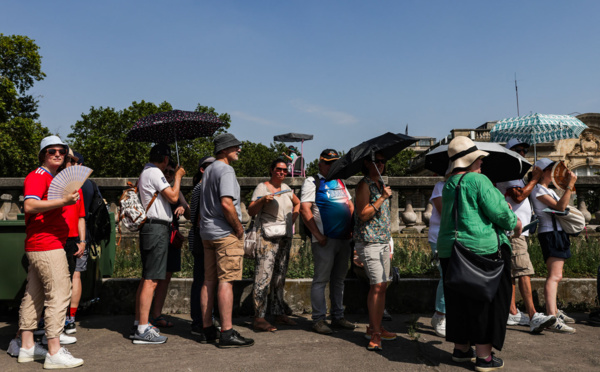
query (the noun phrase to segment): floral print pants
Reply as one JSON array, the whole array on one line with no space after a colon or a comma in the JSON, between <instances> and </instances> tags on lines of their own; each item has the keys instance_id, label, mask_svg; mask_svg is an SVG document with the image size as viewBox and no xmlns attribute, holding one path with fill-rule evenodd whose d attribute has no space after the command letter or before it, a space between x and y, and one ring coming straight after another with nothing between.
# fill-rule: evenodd
<instances>
[{"instance_id":1,"label":"floral print pants","mask_svg":"<svg viewBox=\"0 0 600 372\"><path fill-rule=\"evenodd\" d=\"M255 317L260 318L264 318L267 310L267 296L271 304L271 313L274 315L284 315L284 292L285 280L288 267L289 257L292 239L287 237L270 240L265 239L261 236L260 244L257 249L255 261L255 277L253 289L253 297L255 313Z\"/></svg>"}]
</instances>

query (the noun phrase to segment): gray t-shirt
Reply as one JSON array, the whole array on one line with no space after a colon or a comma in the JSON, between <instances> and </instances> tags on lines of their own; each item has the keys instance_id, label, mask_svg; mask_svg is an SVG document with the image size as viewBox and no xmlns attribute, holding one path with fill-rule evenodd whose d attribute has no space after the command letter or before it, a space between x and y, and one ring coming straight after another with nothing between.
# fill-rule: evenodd
<instances>
[{"instance_id":1,"label":"gray t-shirt","mask_svg":"<svg viewBox=\"0 0 600 372\"><path fill-rule=\"evenodd\" d=\"M221 161L215 161L211 166L207 168L203 176L201 190L200 214L201 218L199 227L201 236L203 240L214 240L222 238L234 232L233 228L225 218L221 204L221 197L231 197L240 222L241 220L240 197L240 187L233 168Z\"/></svg>"}]
</instances>

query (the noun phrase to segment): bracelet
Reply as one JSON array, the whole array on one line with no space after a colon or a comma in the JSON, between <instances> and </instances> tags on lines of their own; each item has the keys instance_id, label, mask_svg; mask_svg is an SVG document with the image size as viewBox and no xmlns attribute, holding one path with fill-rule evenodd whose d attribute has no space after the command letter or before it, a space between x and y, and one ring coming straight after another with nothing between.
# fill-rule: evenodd
<instances>
[{"instance_id":1,"label":"bracelet","mask_svg":"<svg viewBox=\"0 0 600 372\"><path fill-rule=\"evenodd\" d=\"M370 206L374 208L373 209L377 212L381 211L379 210L381 209L377 209L374 205L373 203L369 203Z\"/></svg>"},{"instance_id":2,"label":"bracelet","mask_svg":"<svg viewBox=\"0 0 600 372\"><path fill-rule=\"evenodd\" d=\"M78 243L76 244L83 243L87 243L87 241L85 240L80 240L76 242Z\"/></svg>"},{"instance_id":3,"label":"bracelet","mask_svg":"<svg viewBox=\"0 0 600 372\"><path fill-rule=\"evenodd\" d=\"M567 186L566 189L567 190L572 191L573 190L571 186Z\"/></svg>"}]
</instances>

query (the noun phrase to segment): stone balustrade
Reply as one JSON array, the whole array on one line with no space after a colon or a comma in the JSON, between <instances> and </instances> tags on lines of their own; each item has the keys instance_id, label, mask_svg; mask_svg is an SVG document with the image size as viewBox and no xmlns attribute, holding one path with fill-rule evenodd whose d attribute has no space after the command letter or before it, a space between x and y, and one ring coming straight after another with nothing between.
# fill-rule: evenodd
<instances>
[{"instance_id":1,"label":"stone balustrade","mask_svg":"<svg viewBox=\"0 0 600 372\"><path fill-rule=\"evenodd\" d=\"M384 181L393 189L393 195L391 200L392 216L392 233L419 233L427 225L431 210L429 200L435 184L443 178L440 177L384 177ZM23 211L23 186L24 178L0 178L0 220L12 220L17 219L17 214ZM596 197L596 205L586 205L582 196L587 195L593 195L600 196L600 176L578 177L576 185L577 207L584 213L587 223L599 224L600 218L600 198ZM111 210L117 215L119 199L128 182L134 183L138 180L134 178L92 178L98 185ZM242 208L245 222L249 220L245 208L255 187L268 178L247 177L238 179L241 189L242 200L245 204ZM297 177L285 179L288 184L299 197L300 191L304 178ZM185 177L182 182L182 190L184 194L189 199L193 187L191 178ZM346 183L352 195L354 195L354 190L361 177L354 176L348 179ZM295 231L301 231L297 225Z\"/></svg>"}]
</instances>

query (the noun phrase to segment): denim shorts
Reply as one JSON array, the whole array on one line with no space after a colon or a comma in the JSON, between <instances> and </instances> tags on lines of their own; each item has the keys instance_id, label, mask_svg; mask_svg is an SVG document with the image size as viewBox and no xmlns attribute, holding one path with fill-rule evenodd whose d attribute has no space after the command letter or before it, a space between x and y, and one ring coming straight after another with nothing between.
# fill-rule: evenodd
<instances>
[{"instance_id":1,"label":"denim shorts","mask_svg":"<svg viewBox=\"0 0 600 372\"><path fill-rule=\"evenodd\" d=\"M562 258L567 259L571 257L570 244L570 240L567 234L563 231L549 231L551 232L538 233L538 237L542 251L543 256L545 262L551 257Z\"/></svg>"}]
</instances>

